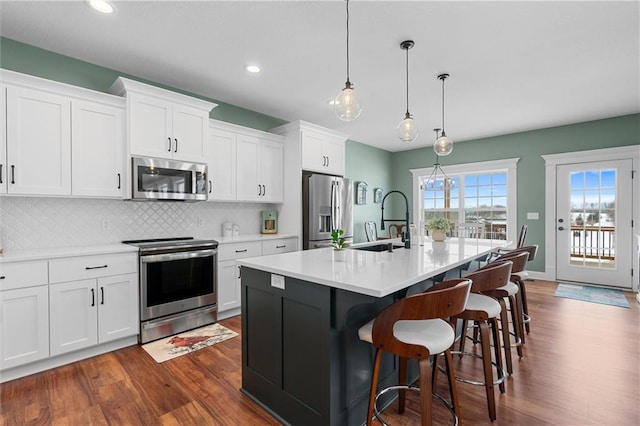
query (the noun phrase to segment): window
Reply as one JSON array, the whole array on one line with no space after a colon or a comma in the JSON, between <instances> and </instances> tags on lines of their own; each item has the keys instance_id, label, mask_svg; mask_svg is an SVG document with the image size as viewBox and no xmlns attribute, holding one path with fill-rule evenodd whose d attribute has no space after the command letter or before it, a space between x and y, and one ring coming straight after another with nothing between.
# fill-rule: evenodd
<instances>
[{"instance_id":1,"label":"window","mask_svg":"<svg viewBox=\"0 0 640 426\"><path fill-rule=\"evenodd\" d=\"M428 168L411 170L413 177L414 218L423 224L435 217L446 217L451 224L451 235L483 238L515 240L517 223L516 204L516 166L518 159L509 159L476 163L447 166L443 167L450 179L446 182L443 178L436 181L428 181L434 168Z\"/></svg>"}]
</instances>

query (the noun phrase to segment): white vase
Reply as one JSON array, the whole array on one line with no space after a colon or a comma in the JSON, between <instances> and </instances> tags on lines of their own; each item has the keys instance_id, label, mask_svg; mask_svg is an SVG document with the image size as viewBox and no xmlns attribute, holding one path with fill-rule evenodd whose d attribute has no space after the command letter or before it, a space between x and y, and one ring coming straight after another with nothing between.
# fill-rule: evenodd
<instances>
[{"instance_id":1,"label":"white vase","mask_svg":"<svg viewBox=\"0 0 640 426\"><path fill-rule=\"evenodd\" d=\"M438 230L433 230L432 233L432 239L435 241L444 241L446 238L446 234L444 231Z\"/></svg>"},{"instance_id":2,"label":"white vase","mask_svg":"<svg viewBox=\"0 0 640 426\"><path fill-rule=\"evenodd\" d=\"M333 253L333 259L336 261L340 262L344 262L346 257L346 250L344 249L336 250L335 248L332 253Z\"/></svg>"}]
</instances>

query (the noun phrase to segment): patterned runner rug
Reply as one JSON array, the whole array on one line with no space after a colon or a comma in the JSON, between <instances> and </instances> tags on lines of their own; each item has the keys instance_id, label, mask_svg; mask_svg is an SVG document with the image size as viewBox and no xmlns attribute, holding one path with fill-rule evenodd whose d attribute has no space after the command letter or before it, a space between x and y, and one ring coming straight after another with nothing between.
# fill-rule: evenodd
<instances>
[{"instance_id":1,"label":"patterned runner rug","mask_svg":"<svg viewBox=\"0 0 640 426\"><path fill-rule=\"evenodd\" d=\"M157 340L143 345L142 347L158 364L185 354L193 352L237 336L237 333L217 323Z\"/></svg>"},{"instance_id":2,"label":"patterned runner rug","mask_svg":"<svg viewBox=\"0 0 640 426\"><path fill-rule=\"evenodd\" d=\"M629 304L622 290L603 288L592 286L560 283L557 288L554 296L559 297L573 299L594 303L610 305L620 307L630 308Z\"/></svg>"}]
</instances>

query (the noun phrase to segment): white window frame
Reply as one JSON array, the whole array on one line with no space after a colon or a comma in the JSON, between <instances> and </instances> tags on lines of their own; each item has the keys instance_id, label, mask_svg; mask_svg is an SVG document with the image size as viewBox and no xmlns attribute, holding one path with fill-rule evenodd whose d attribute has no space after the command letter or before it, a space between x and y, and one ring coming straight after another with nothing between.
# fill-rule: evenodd
<instances>
[{"instance_id":1,"label":"white window frame","mask_svg":"<svg viewBox=\"0 0 640 426\"><path fill-rule=\"evenodd\" d=\"M450 177L489 173L506 172L507 176L507 241L515 242L519 231L517 227L517 164L520 158L512 158L507 159L442 166L445 172ZM428 168L410 169L412 175L413 205L413 215L414 221L421 217L421 192L420 188L421 178L428 177L433 170L433 166Z\"/></svg>"}]
</instances>

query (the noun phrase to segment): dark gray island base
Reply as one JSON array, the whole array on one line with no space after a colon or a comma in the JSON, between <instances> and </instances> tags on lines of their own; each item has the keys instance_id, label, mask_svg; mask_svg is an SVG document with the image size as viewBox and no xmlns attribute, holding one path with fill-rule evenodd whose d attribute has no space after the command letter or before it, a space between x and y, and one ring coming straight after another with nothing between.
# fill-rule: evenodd
<instances>
[{"instance_id":1,"label":"dark gray island base","mask_svg":"<svg viewBox=\"0 0 640 426\"><path fill-rule=\"evenodd\" d=\"M271 273L242 266L242 391L287 425L361 425L365 423L374 350L371 344L358 340L358 329L391 303L407 294L405 289L384 297L369 296L285 276L285 290L271 286ZM397 384L397 360L391 354L385 354L379 382L382 387ZM426 280L410 287L412 292L422 291L432 284ZM411 364L408 377L417 377L417 368Z\"/></svg>"}]
</instances>

